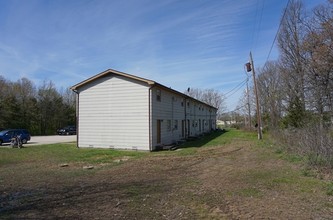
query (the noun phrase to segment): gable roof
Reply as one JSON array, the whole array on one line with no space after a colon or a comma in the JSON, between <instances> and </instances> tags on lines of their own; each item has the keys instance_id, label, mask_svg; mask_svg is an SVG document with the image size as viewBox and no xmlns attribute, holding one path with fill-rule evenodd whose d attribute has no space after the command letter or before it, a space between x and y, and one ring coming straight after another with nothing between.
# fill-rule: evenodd
<instances>
[{"instance_id":1,"label":"gable roof","mask_svg":"<svg viewBox=\"0 0 333 220\"><path fill-rule=\"evenodd\" d=\"M95 81L95 80L108 75L116 75L135 80L145 83L152 87L152 86L156 86L168 91L175 93L188 99L194 100L201 103L211 107L217 109L217 108L201 101L189 96L185 94L165 86L154 81L126 73L111 69L108 69L81 82L70 87L71 90L75 91L82 86L89 84L91 82Z\"/></svg>"},{"instance_id":2,"label":"gable roof","mask_svg":"<svg viewBox=\"0 0 333 220\"><path fill-rule=\"evenodd\" d=\"M69 88L72 90L75 90L80 87L89 83L95 80L104 76L113 74L116 75L123 76L123 77L132 79L137 80L141 82L147 83L149 85L154 85L155 83L154 81L139 77L129 74L115 70L111 69L109 69L107 70L102 72L83 81Z\"/></svg>"}]
</instances>

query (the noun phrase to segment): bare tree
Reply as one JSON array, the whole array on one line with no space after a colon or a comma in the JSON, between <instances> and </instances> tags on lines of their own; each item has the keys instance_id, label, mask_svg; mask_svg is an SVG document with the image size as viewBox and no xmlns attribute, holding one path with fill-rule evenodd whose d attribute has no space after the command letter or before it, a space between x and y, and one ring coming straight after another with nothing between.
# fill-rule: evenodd
<instances>
[{"instance_id":1,"label":"bare tree","mask_svg":"<svg viewBox=\"0 0 333 220\"><path fill-rule=\"evenodd\" d=\"M37 124L33 122L36 120L37 110L36 112L37 107L36 94L36 90L35 86L32 81L26 78L22 78L12 84L13 95L14 95L18 106L17 113L18 113L17 117L18 121L15 127L28 128L34 132L36 125Z\"/></svg>"},{"instance_id":2,"label":"bare tree","mask_svg":"<svg viewBox=\"0 0 333 220\"><path fill-rule=\"evenodd\" d=\"M303 47L306 53L306 61L304 65L306 68L308 73L307 80L307 95L309 99L309 108L320 115L321 122L323 122L328 112L330 116L332 116L333 106L333 12L332 14L333 6L332 2L325 5L318 6L314 11L314 15L308 25L308 33L303 45Z\"/></svg>"},{"instance_id":3,"label":"bare tree","mask_svg":"<svg viewBox=\"0 0 333 220\"><path fill-rule=\"evenodd\" d=\"M199 100L202 101L203 99L203 90L198 88L189 88L183 93L189 96Z\"/></svg>"},{"instance_id":4,"label":"bare tree","mask_svg":"<svg viewBox=\"0 0 333 220\"><path fill-rule=\"evenodd\" d=\"M238 101L238 104L235 111L237 112L244 117L244 122L246 127L251 128L249 127L254 127L255 123L253 120L255 120L255 118L252 111L256 109L255 97L254 93L254 89L251 87L244 90L243 94Z\"/></svg>"},{"instance_id":5,"label":"bare tree","mask_svg":"<svg viewBox=\"0 0 333 220\"><path fill-rule=\"evenodd\" d=\"M277 128L280 120L282 116L283 106L282 104L284 95L283 95L280 73L279 63L271 61L267 63L264 67L258 70L259 71L257 82L260 95L260 103L262 115L265 124L273 128Z\"/></svg>"},{"instance_id":6,"label":"bare tree","mask_svg":"<svg viewBox=\"0 0 333 220\"><path fill-rule=\"evenodd\" d=\"M278 44L280 51L279 62L269 63L259 71L258 83L260 92L261 102L264 117L273 127L279 122L287 127L291 127L294 129L273 129L272 133L276 135L278 141L283 142L287 149L299 154L306 156L311 165L323 165L333 167L332 153L333 105L333 0L331 0L325 4L317 7L312 13L311 16L307 16L301 2L296 0L291 2L286 11L278 37Z\"/></svg>"},{"instance_id":7,"label":"bare tree","mask_svg":"<svg viewBox=\"0 0 333 220\"><path fill-rule=\"evenodd\" d=\"M292 0L289 6L286 10L285 16L282 22L281 29L278 36L278 44L280 51L281 76L284 86L283 88L285 92L288 109L294 109L295 107L300 108L295 111L288 112L300 114L297 118L301 119L304 114L305 110L305 71L304 67L305 53L302 49L302 46L306 33L304 24L306 16L302 2L298 0ZM301 121L293 125L301 126Z\"/></svg>"},{"instance_id":8,"label":"bare tree","mask_svg":"<svg viewBox=\"0 0 333 220\"><path fill-rule=\"evenodd\" d=\"M58 115L58 121L57 123L59 127L70 124L71 125L75 125L76 117L75 111L76 107L75 105L76 101L76 98L75 93L68 88L64 90L61 90L60 93L61 97L62 95L62 101L63 99L61 110L63 113L64 114Z\"/></svg>"},{"instance_id":9,"label":"bare tree","mask_svg":"<svg viewBox=\"0 0 333 220\"><path fill-rule=\"evenodd\" d=\"M51 81L49 82L45 82L39 87L38 92L37 98L38 100L39 120L40 126L40 133L43 134L48 134L53 133L56 131L57 127L58 116L64 113L60 110L62 110L62 97L58 92L55 87L53 83Z\"/></svg>"},{"instance_id":10,"label":"bare tree","mask_svg":"<svg viewBox=\"0 0 333 220\"><path fill-rule=\"evenodd\" d=\"M10 95L10 87L9 83L4 77L0 75L0 104L1 102L0 109L0 116L1 114L0 121L0 129L4 129L7 125L7 122L9 118L8 112L7 108L8 108L6 101L8 99L8 95Z\"/></svg>"}]
</instances>

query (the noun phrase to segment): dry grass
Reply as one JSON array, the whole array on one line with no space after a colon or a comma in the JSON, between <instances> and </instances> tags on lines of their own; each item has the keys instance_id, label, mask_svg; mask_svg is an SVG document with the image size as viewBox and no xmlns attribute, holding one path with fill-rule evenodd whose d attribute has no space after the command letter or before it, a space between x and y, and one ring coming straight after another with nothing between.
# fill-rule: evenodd
<instances>
[{"instance_id":1,"label":"dry grass","mask_svg":"<svg viewBox=\"0 0 333 220\"><path fill-rule=\"evenodd\" d=\"M107 151L94 150L86 152L70 155L72 150L68 150L66 159L46 153L50 160L39 154L40 160L25 159L21 162L13 159L9 162L0 164L1 179L0 216L4 219L22 218L43 219L63 218L68 219L224 219L330 219L333 214L332 197L327 193L332 183L310 176L304 176L301 165L281 158L281 154L264 142L258 142L255 134L233 130L225 133L217 133L195 142L186 143L186 147L178 151L165 151L152 153ZM95 166L93 170L85 170L81 168L87 164ZM59 163L68 163L68 167L60 167ZM12 150L14 155L18 149ZM23 149L28 152L30 149Z\"/></svg>"}]
</instances>

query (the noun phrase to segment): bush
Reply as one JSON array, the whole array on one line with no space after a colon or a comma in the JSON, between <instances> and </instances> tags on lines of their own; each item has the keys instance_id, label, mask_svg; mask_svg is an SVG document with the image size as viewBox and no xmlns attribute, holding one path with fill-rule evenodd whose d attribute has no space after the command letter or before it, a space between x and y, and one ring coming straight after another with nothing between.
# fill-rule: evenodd
<instances>
[{"instance_id":1,"label":"bush","mask_svg":"<svg viewBox=\"0 0 333 220\"><path fill-rule=\"evenodd\" d=\"M317 125L313 125L302 128L292 129L286 129L277 131L272 134L273 138L277 140L284 145L284 148L288 151L306 157L309 165L314 166L323 166L333 168L333 149L332 128L326 128Z\"/></svg>"}]
</instances>

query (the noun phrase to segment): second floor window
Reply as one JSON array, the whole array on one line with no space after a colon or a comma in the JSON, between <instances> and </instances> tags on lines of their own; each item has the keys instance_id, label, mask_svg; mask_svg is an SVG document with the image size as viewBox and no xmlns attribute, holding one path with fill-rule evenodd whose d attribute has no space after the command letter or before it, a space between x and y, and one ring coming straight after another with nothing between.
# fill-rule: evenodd
<instances>
[{"instance_id":1,"label":"second floor window","mask_svg":"<svg viewBox=\"0 0 333 220\"><path fill-rule=\"evenodd\" d=\"M161 101L161 91L162 90L158 89L156 91L156 99L157 101Z\"/></svg>"}]
</instances>

